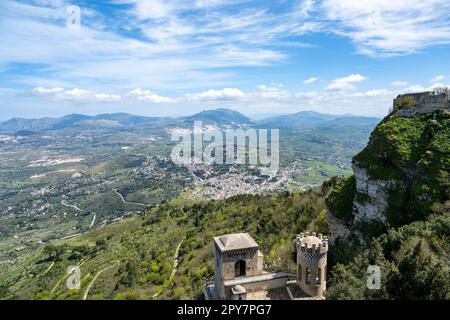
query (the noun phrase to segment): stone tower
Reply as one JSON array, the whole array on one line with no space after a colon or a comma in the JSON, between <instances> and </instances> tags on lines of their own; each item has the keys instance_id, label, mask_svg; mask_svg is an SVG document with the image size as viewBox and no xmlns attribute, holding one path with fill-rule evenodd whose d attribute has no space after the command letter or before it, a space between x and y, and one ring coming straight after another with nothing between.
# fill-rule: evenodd
<instances>
[{"instance_id":1,"label":"stone tower","mask_svg":"<svg viewBox=\"0 0 450 320\"><path fill-rule=\"evenodd\" d=\"M303 291L313 297L323 297L323 292L326 288L327 261L328 241L327 239L322 237L322 233L316 236L316 233L309 234L309 232L299 234L296 239L297 255L297 283Z\"/></svg>"},{"instance_id":2,"label":"stone tower","mask_svg":"<svg viewBox=\"0 0 450 320\"><path fill-rule=\"evenodd\" d=\"M255 241L248 233L237 233L235 234L230 234L217 237L214 237L215 276L215 287L216 293L219 299L230 299L233 292L226 288L225 281L246 277L256 276L263 272L263 256L259 249L259 245ZM239 291L240 288L233 288Z\"/></svg>"}]
</instances>

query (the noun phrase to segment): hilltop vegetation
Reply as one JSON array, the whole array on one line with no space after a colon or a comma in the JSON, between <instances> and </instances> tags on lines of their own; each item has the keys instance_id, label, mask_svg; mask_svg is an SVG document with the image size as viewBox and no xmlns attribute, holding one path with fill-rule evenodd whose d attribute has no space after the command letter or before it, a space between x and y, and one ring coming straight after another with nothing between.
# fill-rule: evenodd
<instances>
[{"instance_id":1,"label":"hilltop vegetation","mask_svg":"<svg viewBox=\"0 0 450 320\"><path fill-rule=\"evenodd\" d=\"M367 147L353 159L358 166L365 168L370 179L375 179L387 181L399 181L398 185L390 187L386 215L390 226L399 226L417 220L421 220L433 213L449 211L450 206L446 201L450 200L450 113L443 111L431 113L411 117L402 117L394 115L383 120L375 129L372 134Z\"/></svg>"},{"instance_id":2,"label":"hilltop vegetation","mask_svg":"<svg viewBox=\"0 0 450 320\"><path fill-rule=\"evenodd\" d=\"M148 206L154 206L178 197L203 200L229 197L241 193L277 193L287 190L292 192L303 191L321 184L332 177L349 175L352 156L364 147L370 133L372 118L352 117L352 122L346 118L316 114L323 121L315 122L306 117L293 128L280 128L280 170L275 178L264 177L258 169L251 166L225 165L204 165L180 166L172 162L170 155L175 144L170 138L171 133L178 128L193 129L193 120L202 120L205 125L219 128L262 127L236 111L218 109L202 112L191 117L179 118L150 118L121 113L94 116L70 115L59 118L47 118L31 120L16 119L0 124L0 131L9 132L0 136L0 258L0 263L17 259L21 250L35 248L54 240L76 235L138 213ZM333 125L326 124L333 118Z\"/></svg>"},{"instance_id":3,"label":"hilltop vegetation","mask_svg":"<svg viewBox=\"0 0 450 320\"><path fill-rule=\"evenodd\" d=\"M450 275L449 271L450 251L449 243L450 239L450 113L440 110L432 113L399 116L394 112L383 120L373 131L367 147L354 157L355 176L338 182L325 203L334 216L344 222L354 220L346 237L337 241L333 249L332 261L336 264L332 271L327 298L336 299L450 299ZM381 268L382 286L380 290L369 290L366 285L368 265L377 265ZM407 101L398 108L407 108L410 103Z\"/></svg>"},{"instance_id":4,"label":"hilltop vegetation","mask_svg":"<svg viewBox=\"0 0 450 320\"><path fill-rule=\"evenodd\" d=\"M293 241L295 235L304 230L312 230L328 234L324 199L332 186L326 183L323 187L303 193L293 193L285 192L277 196L241 195L224 200L195 202L176 201L148 210L143 214L84 234L76 238L52 243L37 250L23 252L20 259L6 268L0 269L0 293L2 298L43 299L82 299L89 287L87 299L150 299L154 297L160 299L196 299L201 297L203 284L213 276L214 269L211 244L213 236L234 232L250 232L258 242L265 256L268 270L295 270L295 259ZM81 290L70 290L66 288L66 270L69 265L81 265ZM180 260L177 272L171 280L175 249L180 243Z\"/></svg>"},{"instance_id":5,"label":"hilltop vegetation","mask_svg":"<svg viewBox=\"0 0 450 320\"><path fill-rule=\"evenodd\" d=\"M0 299L202 299L203 284L213 279L214 267L211 244L213 236L236 232L249 232L260 245L265 256L266 270L295 272L295 251L293 240L297 233L307 230L329 235L328 210L351 230L349 235L336 241L329 251L327 291L327 299L450 299L450 278L448 261L450 261L449 156L450 123L447 113L409 117L389 116L374 130L367 148L355 157L355 163L367 171L366 181L373 182L378 195L387 194L386 220L354 221L355 203L371 203L373 196L358 190L358 177L334 178L306 192L284 192L262 195L238 195L222 200L201 201L179 198L145 210L137 215L66 240L53 240L37 249L27 248L18 253L15 262L4 262L0 271ZM320 136L306 133L293 132L282 144L291 144L291 148L284 148L287 158L298 159L294 166L301 165L299 151L292 141L300 137L302 146L314 145L314 153L326 158L344 145L323 134L319 137L337 143L326 148L314 140ZM66 289L67 267L78 264L81 268L81 286L80 290ZM381 270L381 289L369 290L366 285L368 265L378 265ZM390 190L386 180L400 181L402 188ZM135 191L131 185L118 190L130 195ZM330 166L319 171L344 172ZM309 158L308 163L321 163ZM141 199L129 196L129 201Z\"/></svg>"},{"instance_id":6,"label":"hilltop vegetation","mask_svg":"<svg viewBox=\"0 0 450 320\"><path fill-rule=\"evenodd\" d=\"M435 215L428 220L415 222L397 229L392 229L369 243L364 247L361 253L346 263L339 263L334 266L328 285L326 299L450 299L450 276L448 262L450 258L450 212L443 215ZM366 285L368 276L367 269L370 264L380 267L381 275L381 288L377 290L368 289Z\"/></svg>"},{"instance_id":7,"label":"hilltop vegetation","mask_svg":"<svg viewBox=\"0 0 450 320\"><path fill-rule=\"evenodd\" d=\"M0 297L8 299L16 298L29 299L134 299L201 299L203 284L213 278L214 267L211 243L214 236L236 232L249 232L260 245L265 256L266 270L295 272L295 250L292 238L304 229L330 235L325 206L325 200L335 186L349 179L333 179L321 187L302 193L285 192L279 195L238 195L225 200L207 201L195 201L176 200L148 210L141 215L86 233L79 237L67 240L54 242L37 250L23 252L18 261L0 270ZM397 229L393 228L382 235L366 242L364 246L352 248L345 241L330 248L329 267L333 271L329 274L327 299L448 299L450 291L450 277L448 272L450 229L450 213L432 216L429 220L415 222ZM66 268L70 265L81 265L81 290L69 290L65 285L67 278ZM382 286L380 290L369 290L366 286L368 265L376 265L381 268ZM177 246L180 246L178 267L174 269L174 256ZM343 255L343 247L354 251L347 255Z\"/></svg>"}]
</instances>

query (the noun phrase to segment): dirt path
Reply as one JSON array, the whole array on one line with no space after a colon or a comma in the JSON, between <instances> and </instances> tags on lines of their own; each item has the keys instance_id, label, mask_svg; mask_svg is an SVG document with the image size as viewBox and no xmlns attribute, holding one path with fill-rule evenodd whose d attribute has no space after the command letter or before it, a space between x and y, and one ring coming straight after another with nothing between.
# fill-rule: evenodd
<instances>
[{"instance_id":1,"label":"dirt path","mask_svg":"<svg viewBox=\"0 0 450 320\"><path fill-rule=\"evenodd\" d=\"M65 203L65 200L63 200L62 199L61 204L67 207L70 207L76 210L81 212L82 210L78 207L74 205L72 205Z\"/></svg>"},{"instance_id":2,"label":"dirt path","mask_svg":"<svg viewBox=\"0 0 450 320\"><path fill-rule=\"evenodd\" d=\"M130 202L125 199L123 195L119 192L118 191L117 189L114 189L114 192L119 196L121 200L124 204L128 204L140 206L145 207L152 206L147 204L136 202Z\"/></svg>"},{"instance_id":3,"label":"dirt path","mask_svg":"<svg viewBox=\"0 0 450 320\"><path fill-rule=\"evenodd\" d=\"M184 240L184 238L183 238L178 245L175 251L174 257L173 268L170 278L170 281L172 281L172 280L175 275L177 271L179 259L178 261L179 253L179 251L182 244Z\"/></svg>"},{"instance_id":4,"label":"dirt path","mask_svg":"<svg viewBox=\"0 0 450 320\"><path fill-rule=\"evenodd\" d=\"M70 273L66 273L56 284L52 289L50 293L51 294L53 294L56 289L58 288L62 281L64 281L69 275L70 277ZM80 260L80 262L78 266L78 267L82 268L81 267L85 262L89 260L89 258L84 259Z\"/></svg>"},{"instance_id":5,"label":"dirt path","mask_svg":"<svg viewBox=\"0 0 450 320\"><path fill-rule=\"evenodd\" d=\"M100 274L109 269L113 267L117 264L121 262L118 261L113 261L115 262L111 265L102 269L96 273L96 274L92 280L89 284L85 291L83 296L83 300L86 300L90 290L93 285L97 279Z\"/></svg>"},{"instance_id":6,"label":"dirt path","mask_svg":"<svg viewBox=\"0 0 450 320\"><path fill-rule=\"evenodd\" d=\"M92 228L94 225L96 218L96 214L94 211L93 215L93 219L92 220L89 228Z\"/></svg>"},{"instance_id":7,"label":"dirt path","mask_svg":"<svg viewBox=\"0 0 450 320\"><path fill-rule=\"evenodd\" d=\"M171 282L172 281L178 269L179 258L179 254L180 248L185 238L183 238L177 246L177 247L174 254L173 260L173 267L170 278L169 278ZM160 289L162 290L160 290L152 296L153 299L160 295L163 290L163 288Z\"/></svg>"},{"instance_id":8,"label":"dirt path","mask_svg":"<svg viewBox=\"0 0 450 320\"><path fill-rule=\"evenodd\" d=\"M54 261L52 261L52 263L50 265L45 271L42 275L44 275L49 272L54 265Z\"/></svg>"}]
</instances>

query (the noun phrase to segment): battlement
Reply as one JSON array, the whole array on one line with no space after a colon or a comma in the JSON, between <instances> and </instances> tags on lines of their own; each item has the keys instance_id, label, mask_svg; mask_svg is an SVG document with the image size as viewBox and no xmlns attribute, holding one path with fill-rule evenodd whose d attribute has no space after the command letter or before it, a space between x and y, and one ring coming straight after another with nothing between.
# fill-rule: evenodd
<instances>
[{"instance_id":1,"label":"battlement","mask_svg":"<svg viewBox=\"0 0 450 320\"><path fill-rule=\"evenodd\" d=\"M328 239L321 234L316 235L316 233L311 233L308 232L304 233L300 233L296 238L296 242L297 250L303 252L316 255L322 255L328 251Z\"/></svg>"},{"instance_id":2,"label":"battlement","mask_svg":"<svg viewBox=\"0 0 450 320\"><path fill-rule=\"evenodd\" d=\"M414 93L410 93L397 96L393 101L393 110L396 114L404 116L412 115L418 113L424 113L433 112L439 110L446 110L450 109L450 103L449 99L448 94L444 92L437 94L431 91L425 91L427 92Z\"/></svg>"}]
</instances>

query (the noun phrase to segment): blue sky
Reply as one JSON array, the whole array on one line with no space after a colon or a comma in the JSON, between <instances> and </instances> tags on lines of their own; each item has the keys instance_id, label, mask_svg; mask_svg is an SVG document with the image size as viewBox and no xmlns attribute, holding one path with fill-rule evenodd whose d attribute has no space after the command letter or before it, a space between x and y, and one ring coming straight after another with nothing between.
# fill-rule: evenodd
<instances>
[{"instance_id":1,"label":"blue sky","mask_svg":"<svg viewBox=\"0 0 450 320\"><path fill-rule=\"evenodd\" d=\"M353 1L349 0L258 1L242 0L137 0L81 1L49 0L19 1L4 0L0 4L0 120L16 117L60 116L71 113L94 114L112 112L127 112L146 115L183 115L219 107L231 108L247 114L288 113L306 110L337 114L348 113L361 115L384 116L398 93L428 90L448 85L450 76L450 2L442 0ZM80 26L74 25L72 5L80 8Z\"/></svg>"}]
</instances>

